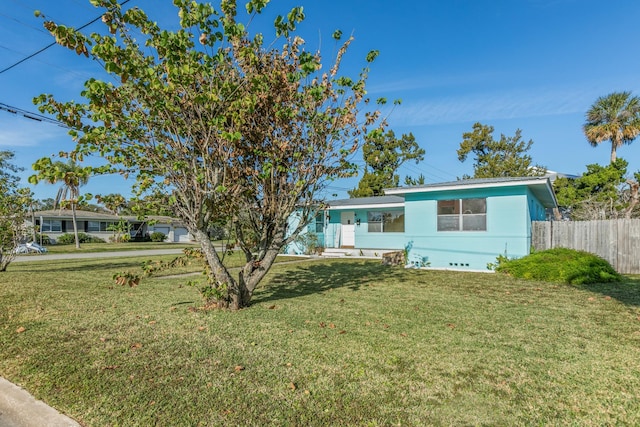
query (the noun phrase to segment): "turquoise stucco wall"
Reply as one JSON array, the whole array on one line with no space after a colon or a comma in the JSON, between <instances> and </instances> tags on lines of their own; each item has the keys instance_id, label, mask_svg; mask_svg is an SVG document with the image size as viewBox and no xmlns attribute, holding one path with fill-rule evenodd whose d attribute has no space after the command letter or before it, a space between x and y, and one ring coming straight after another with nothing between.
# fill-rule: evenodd
<instances>
[{"instance_id":1,"label":"turquoise stucco wall","mask_svg":"<svg viewBox=\"0 0 640 427\"><path fill-rule=\"evenodd\" d=\"M461 189L405 194L405 233L368 233L367 212L385 210L382 206L378 208L356 209L347 207L329 210L324 235L325 247L340 247L340 232L341 212L354 212L356 221L355 232L355 249L387 249L392 250L409 249L409 261L419 265L428 265L435 268L448 268L487 271L487 263L493 263L500 254L510 257L521 257L530 253L531 241L531 220L546 220L546 208L525 185L504 187L472 189ZM487 216L487 231L437 231L437 201L460 198L486 198ZM389 208L388 210L401 210L404 208Z\"/></svg>"},{"instance_id":2,"label":"turquoise stucco wall","mask_svg":"<svg viewBox=\"0 0 640 427\"><path fill-rule=\"evenodd\" d=\"M369 209L355 209L333 210L329 211L329 220L325 230L325 246L331 248L340 246L339 232L340 234L341 212L350 211L354 212L356 221L355 230L355 248L362 249L391 249L389 250L403 249L406 243L405 233L393 232L368 232L367 211L402 211L403 208L373 208ZM405 231L406 229L406 214L405 216ZM359 219L361 224L356 224Z\"/></svg>"},{"instance_id":3,"label":"turquoise stucco wall","mask_svg":"<svg viewBox=\"0 0 640 427\"><path fill-rule=\"evenodd\" d=\"M318 245L325 248L325 236L324 232L316 233L316 226L315 217L306 221L308 223L299 234L300 239L297 239L289 244L282 250L287 254L298 255L303 254L307 251L303 243L305 235L311 233L315 234L318 240ZM299 225L302 220L302 214L300 210L289 216L287 230L295 230Z\"/></svg>"},{"instance_id":4,"label":"turquoise stucco wall","mask_svg":"<svg viewBox=\"0 0 640 427\"><path fill-rule=\"evenodd\" d=\"M405 202L406 221L405 226L405 238L410 249L409 260L428 262L431 267L479 270L486 270L487 263L494 262L498 255L505 255L511 257L521 257L529 253L530 243L530 221L534 215L538 217L540 212L544 213L542 206L525 187L511 188L448 191L406 195ZM464 198L487 198L487 231L437 231L437 200Z\"/></svg>"}]
</instances>

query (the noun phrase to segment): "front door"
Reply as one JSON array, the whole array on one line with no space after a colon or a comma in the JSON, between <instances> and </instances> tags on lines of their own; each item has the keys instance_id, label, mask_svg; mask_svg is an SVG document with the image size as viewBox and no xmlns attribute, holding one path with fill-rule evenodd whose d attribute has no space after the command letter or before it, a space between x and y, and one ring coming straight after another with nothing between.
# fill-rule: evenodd
<instances>
[{"instance_id":1,"label":"front door","mask_svg":"<svg viewBox=\"0 0 640 427\"><path fill-rule=\"evenodd\" d=\"M348 212L341 212L341 246L353 248L355 245L355 213L352 211Z\"/></svg>"}]
</instances>

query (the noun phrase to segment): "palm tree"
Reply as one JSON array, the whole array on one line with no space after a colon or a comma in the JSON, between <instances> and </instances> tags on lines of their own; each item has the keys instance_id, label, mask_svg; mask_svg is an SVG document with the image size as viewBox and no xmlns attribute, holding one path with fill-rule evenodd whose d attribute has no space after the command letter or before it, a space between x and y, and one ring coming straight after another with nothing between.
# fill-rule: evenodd
<instances>
[{"instance_id":1,"label":"palm tree","mask_svg":"<svg viewBox=\"0 0 640 427\"><path fill-rule=\"evenodd\" d=\"M593 147L604 141L611 141L611 153L610 162L614 163L616 159L616 151L621 145L631 143L640 133L640 98L636 96L631 96L631 92L615 92L605 96L598 98L586 114L586 122L583 128L586 138Z\"/></svg>"},{"instance_id":2,"label":"palm tree","mask_svg":"<svg viewBox=\"0 0 640 427\"><path fill-rule=\"evenodd\" d=\"M54 201L54 209L58 206L63 207L70 206L72 213L72 218L76 248L80 248L76 216L76 208L80 198L80 187L88 182L91 171L91 167L81 167L71 159L66 163L59 161L53 162L48 158L42 158L32 166L39 174L30 177L28 181L35 184L42 179L51 184L62 183Z\"/></svg>"}]
</instances>

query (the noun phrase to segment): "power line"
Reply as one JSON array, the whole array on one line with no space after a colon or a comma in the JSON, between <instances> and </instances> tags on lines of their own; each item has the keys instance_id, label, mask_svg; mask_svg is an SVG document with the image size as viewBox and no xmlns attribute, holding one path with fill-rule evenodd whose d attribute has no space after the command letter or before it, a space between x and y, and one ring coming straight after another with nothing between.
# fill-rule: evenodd
<instances>
[{"instance_id":1,"label":"power line","mask_svg":"<svg viewBox=\"0 0 640 427\"><path fill-rule=\"evenodd\" d=\"M41 114L31 112L15 107L8 105L9 104L0 103L0 110L2 110L13 114L18 115L28 119L40 122L46 122L44 123L54 124L61 127L68 128L64 123Z\"/></svg>"},{"instance_id":2,"label":"power line","mask_svg":"<svg viewBox=\"0 0 640 427\"><path fill-rule=\"evenodd\" d=\"M43 52L58 43L53 42L43 48L7 67L1 70L0 71L0 75L7 71L26 61ZM81 30L101 19L103 15L102 14L89 22L77 28L77 30ZM119 5L122 6L131 0L125 0Z\"/></svg>"},{"instance_id":3,"label":"power line","mask_svg":"<svg viewBox=\"0 0 640 427\"><path fill-rule=\"evenodd\" d=\"M30 25L15 18L1 12L0 11L0 16L2 16L17 23L26 27L37 31L46 34L48 34L48 32L41 28Z\"/></svg>"},{"instance_id":4,"label":"power line","mask_svg":"<svg viewBox=\"0 0 640 427\"><path fill-rule=\"evenodd\" d=\"M56 68L70 74L74 74L80 77L84 78L85 76L82 74L74 70L68 69L70 68L65 68L57 64L51 62L45 61L41 59L36 59L40 62L51 67ZM23 53L10 48L1 44L0 45L0 49L3 49L16 54L22 55Z\"/></svg>"}]
</instances>

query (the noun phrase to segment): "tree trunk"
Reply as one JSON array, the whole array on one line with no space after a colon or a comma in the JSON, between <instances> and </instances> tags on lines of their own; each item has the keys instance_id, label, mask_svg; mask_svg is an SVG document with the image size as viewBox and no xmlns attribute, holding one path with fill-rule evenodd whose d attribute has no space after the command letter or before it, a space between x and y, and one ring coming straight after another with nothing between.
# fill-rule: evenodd
<instances>
[{"instance_id":1,"label":"tree trunk","mask_svg":"<svg viewBox=\"0 0 640 427\"><path fill-rule=\"evenodd\" d=\"M8 266L14 258L13 254L0 254L0 272L5 272Z\"/></svg>"},{"instance_id":2,"label":"tree trunk","mask_svg":"<svg viewBox=\"0 0 640 427\"><path fill-rule=\"evenodd\" d=\"M227 308L233 310L237 310L248 307L250 305L253 293L258 284L266 274L274 262L279 252L280 248L274 246L267 250L262 260L249 260L241 269L237 280L232 277L228 270L222 263L215 248L206 232L199 230L189 231L195 239L200 245L205 259L211 270L215 280L214 286L226 286L226 294L222 295L218 299L214 301L217 308Z\"/></svg>"},{"instance_id":3,"label":"tree trunk","mask_svg":"<svg viewBox=\"0 0 640 427\"><path fill-rule=\"evenodd\" d=\"M71 203L72 213L72 218L74 233L75 241L75 245L76 249L80 249L80 245L78 231L77 227L76 210L75 203L73 202Z\"/></svg>"},{"instance_id":4,"label":"tree trunk","mask_svg":"<svg viewBox=\"0 0 640 427\"><path fill-rule=\"evenodd\" d=\"M638 203L640 197L639 195L640 183L634 180L628 180L626 184L629 184L629 191L630 195L629 204L625 212L625 218L630 219L632 215L634 209Z\"/></svg>"},{"instance_id":5,"label":"tree trunk","mask_svg":"<svg viewBox=\"0 0 640 427\"><path fill-rule=\"evenodd\" d=\"M243 307L248 306L252 297L253 292L259 283L264 277L270 269L280 251L280 247L273 247L268 249L261 260L252 261L247 263L240 271L238 281L241 298L239 302L244 304Z\"/></svg>"},{"instance_id":6,"label":"tree trunk","mask_svg":"<svg viewBox=\"0 0 640 427\"><path fill-rule=\"evenodd\" d=\"M202 230L190 230L191 234L200 245L203 254L216 282L213 286L226 286L227 290L226 295L223 295L215 301L218 308L226 308L237 309L242 307L236 305L235 301L239 299L234 296L238 294L238 285L220 259L215 248L206 232Z\"/></svg>"},{"instance_id":7,"label":"tree trunk","mask_svg":"<svg viewBox=\"0 0 640 427\"><path fill-rule=\"evenodd\" d=\"M252 296L252 291L249 290L245 281L241 273L240 275L236 293L230 295L231 299L229 308L235 310L248 307L250 304Z\"/></svg>"},{"instance_id":8,"label":"tree trunk","mask_svg":"<svg viewBox=\"0 0 640 427\"><path fill-rule=\"evenodd\" d=\"M617 147L616 143L613 140L612 142L611 148L610 163L612 164L616 161L617 157L616 149Z\"/></svg>"}]
</instances>

